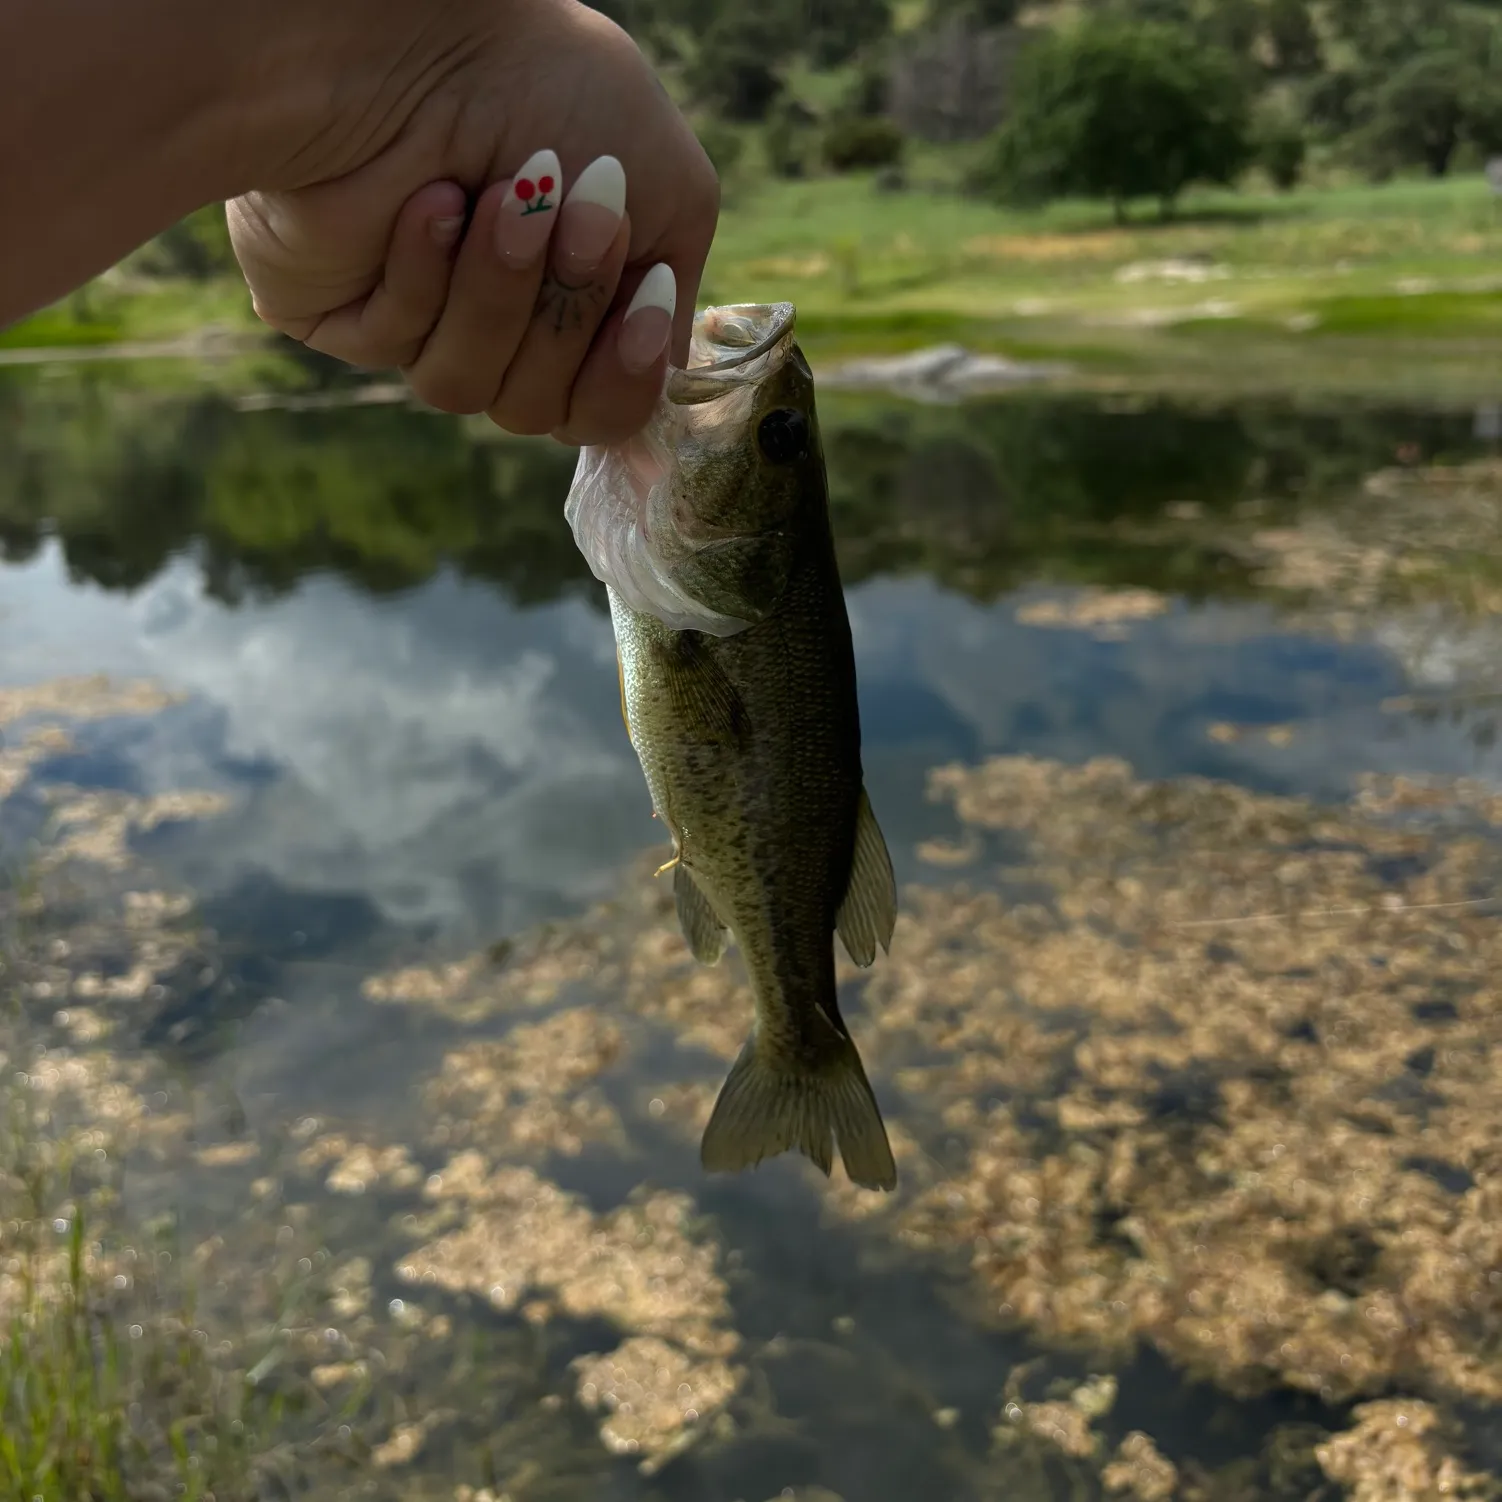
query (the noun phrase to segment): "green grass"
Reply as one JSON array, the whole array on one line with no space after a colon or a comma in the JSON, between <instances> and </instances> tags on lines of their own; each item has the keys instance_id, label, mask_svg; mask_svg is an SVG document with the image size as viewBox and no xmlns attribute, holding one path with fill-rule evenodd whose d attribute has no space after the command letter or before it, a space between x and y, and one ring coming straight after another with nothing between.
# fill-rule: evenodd
<instances>
[{"instance_id":1,"label":"green grass","mask_svg":"<svg viewBox=\"0 0 1502 1502\"><path fill-rule=\"evenodd\" d=\"M0 867L0 1063L7 1085L0 1097L0 1500L20 1502L141 1502L152 1497L247 1502L259 1494L253 1468L255 1428L239 1372L214 1356L197 1320L182 1257L172 1257L151 1238L104 1245L119 1193L117 1144L99 1148L105 1135L57 1120L12 1075L30 1051L15 979L18 957L32 939L33 874Z\"/></svg>"},{"instance_id":2,"label":"green grass","mask_svg":"<svg viewBox=\"0 0 1502 1502\"><path fill-rule=\"evenodd\" d=\"M153 1254L131 1261L129 1278L101 1272L67 1165L56 1160L45 1130L18 1108L0 1146L0 1210L5 1277L0 1279L0 1497L37 1502L130 1502L156 1495L227 1502L256 1495L250 1472L249 1429L240 1417L240 1383L214 1363L194 1328L192 1309L182 1290L161 1284Z\"/></svg>"},{"instance_id":3,"label":"green grass","mask_svg":"<svg viewBox=\"0 0 1502 1502\"><path fill-rule=\"evenodd\" d=\"M913 148L904 191L882 191L868 174L784 182L764 175L753 131L745 163L728 176L725 208L702 294L704 301L793 300L810 353L817 361L954 339L974 347L1066 361L1086 379L1166 383L1205 380L1218 364L1231 383L1384 386L1416 357L1440 362L1450 392L1487 387L1502 356L1502 205L1478 175L1372 184L1332 182L1282 194L1254 189L1202 191L1186 196L1175 221L1160 224L1147 204L1124 226L1098 201L1062 201L1032 212L1008 209L960 191L979 148ZM132 275L102 282L0 335L0 346L62 346L177 338L208 323L250 332L256 328L239 280L163 283ZM1177 281L1128 273L1132 266L1187 258L1215 268L1207 280Z\"/></svg>"},{"instance_id":4,"label":"green grass","mask_svg":"<svg viewBox=\"0 0 1502 1502\"><path fill-rule=\"evenodd\" d=\"M114 280L104 278L9 328L0 329L0 349L103 346L123 342L166 342L196 333L210 326L249 332L259 327L252 315L245 284L237 278L162 280L136 276Z\"/></svg>"},{"instance_id":5,"label":"green grass","mask_svg":"<svg viewBox=\"0 0 1502 1502\"><path fill-rule=\"evenodd\" d=\"M1447 179L1303 188L1288 194L1210 189L1185 196L1176 220L1162 225L1144 208L1125 227L1114 224L1107 204L1064 199L1037 211L1014 210L957 193L952 153L919 153L909 169L910 190L884 194L867 175L732 184L710 265L719 274L771 257L812 254L850 238L874 259L938 261L947 270L968 261L995 262L1000 252L970 243L984 236L1092 237L1074 247L1024 247L1003 260L1004 269L1032 272L1049 281L1063 268L1113 266L1135 258L1141 248L1215 249L1239 266L1313 267L1329 256L1354 258L1375 265L1429 264L1435 259L1467 267L1502 250L1502 211L1480 175Z\"/></svg>"},{"instance_id":6,"label":"green grass","mask_svg":"<svg viewBox=\"0 0 1502 1502\"><path fill-rule=\"evenodd\" d=\"M1378 343L1423 344L1452 367L1467 366L1466 384L1488 380L1502 354L1502 207L1480 177L1307 188L1292 193L1208 191L1187 196L1175 221L1161 224L1146 210L1123 227L1098 202L1064 201L1034 212L1010 210L955 192L953 163L929 153L913 162L908 192L886 193L865 177L732 184L706 281L706 300L793 299L812 352L825 357L955 338L976 347L1065 359L1094 374L1203 378L1203 366L1233 349L1251 367L1227 374L1283 380L1291 361L1313 377L1346 376L1364 357L1379 374ZM1171 260L1197 260L1215 269L1201 282L1133 276L1126 268ZM1187 344L1203 345L1184 366Z\"/></svg>"}]
</instances>

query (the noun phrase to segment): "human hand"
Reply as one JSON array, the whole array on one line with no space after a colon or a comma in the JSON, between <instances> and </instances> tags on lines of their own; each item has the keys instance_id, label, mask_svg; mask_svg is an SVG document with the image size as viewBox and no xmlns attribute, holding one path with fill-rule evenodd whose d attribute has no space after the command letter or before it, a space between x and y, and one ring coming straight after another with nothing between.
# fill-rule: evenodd
<instances>
[{"instance_id":1,"label":"human hand","mask_svg":"<svg viewBox=\"0 0 1502 1502\"><path fill-rule=\"evenodd\" d=\"M570 0L518 0L497 26L492 11L460 5L425 41L439 55L462 46L461 59L424 81L420 96L387 87L344 111L364 124L365 138L323 125L270 189L245 194L229 203L230 232L261 318L311 347L361 366L400 366L418 397L446 411L487 413L503 428L585 442L611 441L639 429L658 394L666 357L684 358L700 279L717 215L718 186L706 156L633 43L614 24Z\"/></svg>"}]
</instances>

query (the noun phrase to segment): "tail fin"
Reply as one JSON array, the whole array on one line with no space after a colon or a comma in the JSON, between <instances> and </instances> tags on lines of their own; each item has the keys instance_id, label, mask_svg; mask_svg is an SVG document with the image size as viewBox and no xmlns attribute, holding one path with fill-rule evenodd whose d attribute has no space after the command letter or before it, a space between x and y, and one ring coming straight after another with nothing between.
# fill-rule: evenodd
<instances>
[{"instance_id":1,"label":"tail fin","mask_svg":"<svg viewBox=\"0 0 1502 1502\"><path fill-rule=\"evenodd\" d=\"M708 1171L738 1171L795 1148L829 1175L832 1164L832 1146L837 1143L849 1179L862 1187L885 1190L896 1188L896 1168L880 1111L852 1039L840 1032L826 1057L811 1069L760 1045L755 1034L747 1041L724 1083L701 1143L701 1162Z\"/></svg>"}]
</instances>

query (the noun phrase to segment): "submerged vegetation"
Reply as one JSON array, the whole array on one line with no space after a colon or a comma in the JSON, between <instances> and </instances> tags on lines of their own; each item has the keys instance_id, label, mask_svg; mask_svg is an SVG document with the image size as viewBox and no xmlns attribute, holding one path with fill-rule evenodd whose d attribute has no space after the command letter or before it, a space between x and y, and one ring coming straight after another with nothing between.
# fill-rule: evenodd
<instances>
[{"instance_id":1,"label":"submerged vegetation","mask_svg":"<svg viewBox=\"0 0 1502 1502\"><path fill-rule=\"evenodd\" d=\"M52 1130L26 1087L11 1094L12 1120L0 1141L0 1496L58 1502L138 1502L142 1497L252 1499L256 1413L253 1389L248 1404L241 1374L224 1368L207 1349L207 1334L196 1326L189 1293L164 1246L107 1248L93 1237L97 1207L109 1198L94 1155L109 1148L87 1150L82 1162L68 1161L75 1144ZM109 1211L97 1209L97 1223L109 1226ZM95 1128L96 1140L114 1140Z\"/></svg>"},{"instance_id":2,"label":"submerged vegetation","mask_svg":"<svg viewBox=\"0 0 1502 1502\"><path fill-rule=\"evenodd\" d=\"M1345 792L1321 802L1204 777L1150 780L1120 760L1005 756L933 768L928 789L952 829L923 838L889 961L841 976L891 1122L904 1185L891 1201L784 1160L729 1188L699 1175L694 1148L748 1005L739 969L705 970L688 957L652 850L595 909L464 955L408 933L391 963L318 973L342 1036L400 1048L402 1089L351 1077L239 1100L230 1071L138 1043L196 998L228 947L141 855L142 832L229 813L224 794L80 787L58 779L85 720L171 715L175 697L154 684L46 682L0 694L0 810L41 814L24 884L4 886L6 1131L0 1138L0 1495L53 1498L340 1496L532 1502L601 1496L868 1498L871 1458L951 1498L1398 1502L1498 1495L1489 1419L1502 1401L1502 1226L1495 889L1502 872L1502 803L1486 782L1351 771ZM1494 461L1422 466L1413 451L1357 480L1290 483L1273 514L1253 504L1273 474L1265 449L1257 480L1214 503L1220 460L1147 490L1106 529L1125 561L1088 587L1031 591L1011 607L1025 628L1123 642L1182 608L1150 571L1158 549L1226 558L1289 631L1335 640L1374 630L1421 658L1428 633L1485 643L1502 605L1485 562L1500 478ZM1293 758L1319 723L1208 725L1209 743ZM247 1002L268 1036L288 974L269 974ZM960 552L971 539L942 514L930 524ZM1395 723L1422 717L1424 703L1393 699ZM1042 451L1078 450L1065 425Z\"/></svg>"},{"instance_id":3,"label":"submerged vegetation","mask_svg":"<svg viewBox=\"0 0 1502 1502\"><path fill-rule=\"evenodd\" d=\"M1281 699L1240 682L1188 710L1202 776L1162 776L1101 751L1094 705L1069 704L1080 757L919 750L933 819L902 830L908 886L890 961L840 976L902 1159L902 1192L885 1202L787 1161L730 1184L700 1174L694 1147L750 1006L739 971L694 965L648 851L602 904L467 951L414 924L360 951L236 953L249 931L220 934L150 851L178 836L235 847L238 786L140 785L90 761L91 722L141 736L191 708L160 683L62 679L0 689L0 1501L249 1502L288 1497L465 1502L954 1498L958 1502L1402 1502L1502 1496L1502 1116L1498 925L1502 803L1492 781L1453 772L1496 742L1501 495L1502 213L1480 170L1498 137L1497 5L1459 0L1141 0L1020 7L1006 0L747 8L732 0L622 0L611 8L655 52L726 179L726 212L705 285L710 300L792 298L816 361L951 341L1064 364L1074 386L951 409L820 392L844 581L924 575L973 622L984 604L1054 655L1102 664L1156 632L1166 673L1178 632L1268 631L1284 675L1318 674L1341 643L1383 663L1345 696ZM573 455L436 415L256 331L212 207L1 339L0 362L39 359L49 378L0 369L0 564L64 567L77 584L131 594L186 566L227 610L284 597L317 573L389 598L451 571L527 605L598 595L560 516ZM1099 127L1107 95L1195 135L1172 175ZM45 352L114 352L163 340L194 365L191 397L173 363L61 371ZM1372 719L1414 736L1448 725L1443 776L1397 772ZM1356 737L1335 721L1365 693Z\"/></svg>"}]
</instances>

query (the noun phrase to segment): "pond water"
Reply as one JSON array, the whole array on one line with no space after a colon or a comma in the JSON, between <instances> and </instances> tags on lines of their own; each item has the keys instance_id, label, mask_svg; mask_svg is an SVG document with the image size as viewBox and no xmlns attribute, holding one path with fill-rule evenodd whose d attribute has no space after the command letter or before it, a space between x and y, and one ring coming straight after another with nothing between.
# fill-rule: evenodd
<instances>
[{"instance_id":1,"label":"pond water","mask_svg":"<svg viewBox=\"0 0 1502 1502\"><path fill-rule=\"evenodd\" d=\"M0 844L14 876L67 832L119 824L103 856L79 844L54 916L72 959L21 973L31 1043L127 1061L195 1124L181 1144L154 1141L120 1214L171 1213L184 1236L243 1235L247 1263L304 1234L332 1266L369 1263L342 1337L369 1380L367 1448L333 1463L310 1440L293 1494L495 1498L1066 1497L1377 1496L1384 1466L1502 1478L1502 1100L1492 1076L1495 723L1502 477L1488 412L1146 400L1037 391L952 409L828 398L823 405L836 531L857 652L867 781L906 895L892 958L847 981L850 1014L898 1145L904 1187L881 1205L788 1159L733 1180L700 1175L696 1131L750 1012L737 968L695 973L649 876L663 841L620 719L610 622L561 517L573 456L399 404L246 400L109 374L0 380L0 689L26 688L0 722L19 769L0 785ZM297 1434L331 1423L340 1375L289 1340L279 1360L327 1404ZM192 899L145 944L129 890ZM141 702L91 707L98 676L157 685ZM106 1019L105 1043L78 1034L83 1010Z\"/></svg>"}]
</instances>

